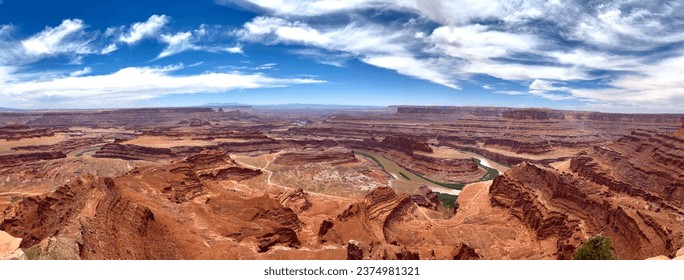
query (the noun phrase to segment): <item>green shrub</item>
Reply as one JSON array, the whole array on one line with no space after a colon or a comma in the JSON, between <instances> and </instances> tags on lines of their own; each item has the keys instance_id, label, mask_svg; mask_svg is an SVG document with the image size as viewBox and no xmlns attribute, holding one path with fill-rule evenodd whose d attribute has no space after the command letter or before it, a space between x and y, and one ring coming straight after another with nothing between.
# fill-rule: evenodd
<instances>
[{"instance_id":1,"label":"green shrub","mask_svg":"<svg viewBox=\"0 0 684 280\"><path fill-rule=\"evenodd\" d=\"M611 239L608 237L604 237L599 235L589 239L585 242L574 252L573 257L574 260L613 260L617 259L613 254L611 248Z\"/></svg>"},{"instance_id":2,"label":"green shrub","mask_svg":"<svg viewBox=\"0 0 684 280\"><path fill-rule=\"evenodd\" d=\"M456 201L458 197L457 195L454 195L436 192L438 198L446 208L453 208L454 204Z\"/></svg>"}]
</instances>

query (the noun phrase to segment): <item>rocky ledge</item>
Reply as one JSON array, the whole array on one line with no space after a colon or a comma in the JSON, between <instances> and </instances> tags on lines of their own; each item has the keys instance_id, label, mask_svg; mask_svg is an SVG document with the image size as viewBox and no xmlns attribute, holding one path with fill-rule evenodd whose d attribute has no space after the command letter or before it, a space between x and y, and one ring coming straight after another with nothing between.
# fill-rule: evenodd
<instances>
[{"instance_id":1,"label":"rocky ledge","mask_svg":"<svg viewBox=\"0 0 684 280\"><path fill-rule=\"evenodd\" d=\"M92 156L96 158L115 158L127 160L161 161L168 161L178 156L171 149L163 148L154 148L135 145L113 143L105 145Z\"/></svg>"}]
</instances>

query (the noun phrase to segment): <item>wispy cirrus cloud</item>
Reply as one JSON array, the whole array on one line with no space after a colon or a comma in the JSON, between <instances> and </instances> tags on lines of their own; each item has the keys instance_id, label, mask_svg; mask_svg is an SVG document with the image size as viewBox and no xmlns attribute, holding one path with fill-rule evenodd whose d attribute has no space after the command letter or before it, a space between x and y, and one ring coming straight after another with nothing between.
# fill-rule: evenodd
<instances>
[{"instance_id":1,"label":"wispy cirrus cloud","mask_svg":"<svg viewBox=\"0 0 684 280\"><path fill-rule=\"evenodd\" d=\"M90 67L86 67L81 70L78 70L70 73L70 76L75 77L86 75L92 73L92 68Z\"/></svg>"},{"instance_id":2,"label":"wispy cirrus cloud","mask_svg":"<svg viewBox=\"0 0 684 280\"><path fill-rule=\"evenodd\" d=\"M118 48L115 43L111 43L101 50L100 53L104 55L107 54L111 53L119 49Z\"/></svg>"},{"instance_id":3,"label":"wispy cirrus cloud","mask_svg":"<svg viewBox=\"0 0 684 280\"><path fill-rule=\"evenodd\" d=\"M308 49L348 55L370 65L390 69L402 74L458 89L458 83L475 75L485 75L530 87L527 91L499 89L499 93L531 95L555 101L575 100L589 104L612 104L616 106L654 110L661 108L684 108L684 84L661 69L675 72L684 51L684 1L591 1L443 0L421 1L357 0L347 1L313 0L298 1L218 0L218 4L238 4L263 14L247 23L235 34L244 41L268 44L302 45ZM373 15L401 14L393 22L380 25ZM337 23L321 20L331 14L346 19ZM430 24L412 24L417 21ZM317 56L310 57L321 62Z\"/></svg>"},{"instance_id":4,"label":"wispy cirrus cloud","mask_svg":"<svg viewBox=\"0 0 684 280\"><path fill-rule=\"evenodd\" d=\"M159 40L167 45L157 57L158 59L174 55L186 51L190 50L212 52L218 53L223 52L234 54L243 54L242 45L225 46L218 44L209 45L205 44L202 44L203 39L210 35L205 25L201 25L198 29L191 31L178 32L174 34L164 34L160 35Z\"/></svg>"},{"instance_id":5,"label":"wispy cirrus cloud","mask_svg":"<svg viewBox=\"0 0 684 280\"><path fill-rule=\"evenodd\" d=\"M443 60L438 59L432 60L415 58L410 50L411 46L405 42L416 35L408 30L396 30L374 24L351 24L339 27L317 29L305 23L270 17L257 17L244 24L243 28L234 33L242 40L252 42L261 42L267 44L292 44L316 47L330 51L346 53L356 57L362 61L375 66L396 71L401 74L431 81L452 88L460 88L453 81L453 76L444 73L453 66Z\"/></svg>"},{"instance_id":6,"label":"wispy cirrus cloud","mask_svg":"<svg viewBox=\"0 0 684 280\"><path fill-rule=\"evenodd\" d=\"M20 42L28 55L40 57L66 53L85 54L92 53L93 51L88 44L94 39L90 38L86 39L80 38L76 38L85 27L83 21L79 19L66 19L58 27L48 27L39 33Z\"/></svg>"},{"instance_id":7,"label":"wispy cirrus cloud","mask_svg":"<svg viewBox=\"0 0 684 280\"><path fill-rule=\"evenodd\" d=\"M218 72L208 72L192 75L177 75L173 72L184 68L183 65L171 65L163 67L130 67L121 69L109 74L95 75L88 75L92 69L86 68L66 76L45 80L3 80L4 73L0 67L0 98L11 104L26 102L33 104L49 104L53 107L67 107L77 104L81 107L88 106L102 107L110 103L132 102L176 94L214 93L242 89L282 87L300 84L312 84L326 82L318 79L286 78L277 78L266 76L262 74L244 74L237 72L224 73Z\"/></svg>"},{"instance_id":8,"label":"wispy cirrus cloud","mask_svg":"<svg viewBox=\"0 0 684 280\"><path fill-rule=\"evenodd\" d=\"M146 38L151 38L155 37L166 24L170 21L170 17L163 15L152 15L144 22L137 22L132 24L127 32L121 34L118 38L119 41L130 45L135 44L140 41Z\"/></svg>"},{"instance_id":9,"label":"wispy cirrus cloud","mask_svg":"<svg viewBox=\"0 0 684 280\"><path fill-rule=\"evenodd\" d=\"M293 50L292 53L305 58L310 58L321 64L329 65L339 67L345 67L348 60L352 58L350 54L342 52L334 52L322 50L315 48L307 48L303 49Z\"/></svg>"},{"instance_id":10,"label":"wispy cirrus cloud","mask_svg":"<svg viewBox=\"0 0 684 280\"><path fill-rule=\"evenodd\" d=\"M48 57L56 57L63 56L68 58L73 64L77 64L82 60L83 56L94 54L99 52L99 47L96 42L97 37L97 33L86 31L87 25L80 19L65 19L57 26L52 27L48 26L41 31L37 33L24 38L15 38L15 27L11 25L4 25L0 26L0 48L3 50L0 53L0 65L9 65L20 66L30 64Z\"/></svg>"},{"instance_id":11,"label":"wispy cirrus cloud","mask_svg":"<svg viewBox=\"0 0 684 280\"><path fill-rule=\"evenodd\" d=\"M98 69L98 73L89 65L74 69L68 64L82 64L85 57L111 54L118 49L117 43L134 44L146 38L154 38L167 45L159 56L166 57L188 50L197 50L215 52L242 53L241 45L223 46L219 44L211 45L202 45L203 36L209 36L203 26L193 31L160 34L161 28L167 24L169 17L153 15L145 22L134 23L128 28L109 28L103 33L86 30L88 26L80 19L67 19L57 26L47 27L40 32L17 39L14 35L15 28L11 25L0 25L0 48L4 49L0 54L0 97L3 101L3 106L25 107L104 107L161 97L176 94L221 93L236 90L282 87L297 85L324 83L321 79L274 77L258 73L225 72L197 69L180 74L178 71L185 68L182 64L163 66L133 66L113 69L105 64L97 64L108 70ZM67 57L64 67L38 71L26 71L46 57ZM196 62L193 67L202 65Z\"/></svg>"}]
</instances>

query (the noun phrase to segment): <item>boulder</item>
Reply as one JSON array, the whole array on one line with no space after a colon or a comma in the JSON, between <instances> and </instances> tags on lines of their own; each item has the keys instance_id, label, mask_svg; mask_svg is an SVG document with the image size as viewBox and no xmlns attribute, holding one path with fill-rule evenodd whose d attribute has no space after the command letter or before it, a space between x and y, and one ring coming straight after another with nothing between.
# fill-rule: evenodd
<instances>
[{"instance_id":1,"label":"boulder","mask_svg":"<svg viewBox=\"0 0 684 280\"><path fill-rule=\"evenodd\" d=\"M21 238L16 238L4 231L0 231L0 260L25 260L26 256L22 249L19 248L22 240Z\"/></svg>"}]
</instances>

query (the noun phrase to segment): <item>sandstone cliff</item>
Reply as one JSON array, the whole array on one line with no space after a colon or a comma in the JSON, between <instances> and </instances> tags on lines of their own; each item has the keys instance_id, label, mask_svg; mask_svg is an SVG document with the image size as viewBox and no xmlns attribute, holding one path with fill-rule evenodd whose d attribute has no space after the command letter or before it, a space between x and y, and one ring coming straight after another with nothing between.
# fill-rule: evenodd
<instances>
[{"instance_id":1,"label":"sandstone cliff","mask_svg":"<svg viewBox=\"0 0 684 280\"><path fill-rule=\"evenodd\" d=\"M525 163L496 178L491 186L490 197L493 206L505 208L515 217L534 230L540 240L555 240L557 257L561 259L569 259L574 251L587 237L599 234L610 236L613 240L613 245L616 255L621 259L640 259L659 254L672 255L684 242L684 231L676 217L682 213L679 207L640 190L638 180L620 182L605 173L599 173L586 164L586 155L573 159L578 174L562 173L550 168ZM588 181L584 180L590 173L593 179Z\"/></svg>"},{"instance_id":2,"label":"sandstone cliff","mask_svg":"<svg viewBox=\"0 0 684 280\"><path fill-rule=\"evenodd\" d=\"M116 191L112 180L86 176L47 195L25 198L17 202L5 211L4 218L0 223L0 229L22 239L21 248L32 250L32 257L53 259L76 258L99 259L171 259L178 258L172 242L164 239L166 228L155 221L154 215L149 209L122 198ZM67 255L62 251L42 251L40 246L32 247L52 237L52 244L57 240L66 244L73 244L71 248L77 248L77 255Z\"/></svg>"},{"instance_id":3,"label":"sandstone cliff","mask_svg":"<svg viewBox=\"0 0 684 280\"><path fill-rule=\"evenodd\" d=\"M501 116L505 118L518 119L544 120L548 120L549 118L548 110L539 109L533 108L528 109L519 109L508 111L503 112Z\"/></svg>"},{"instance_id":4,"label":"sandstone cliff","mask_svg":"<svg viewBox=\"0 0 684 280\"><path fill-rule=\"evenodd\" d=\"M7 167L11 167L21 165L27 163L39 161L44 160L50 160L64 158L67 156L61 152L30 152L28 153L23 153L4 155L0 155L0 168Z\"/></svg>"},{"instance_id":5,"label":"sandstone cliff","mask_svg":"<svg viewBox=\"0 0 684 280\"><path fill-rule=\"evenodd\" d=\"M117 158L127 160L163 161L167 161L177 157L177 156L171 149L163 148L154 148L135 145L114 143L105 145L93 155L93 157L100 158Z\"/></svg>"}]
</instances>

